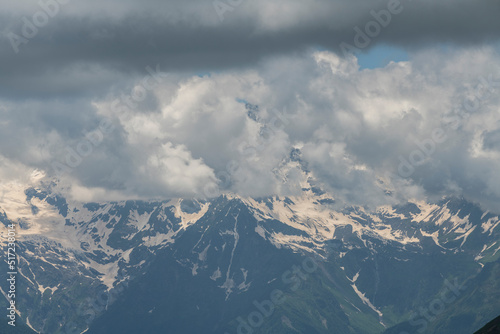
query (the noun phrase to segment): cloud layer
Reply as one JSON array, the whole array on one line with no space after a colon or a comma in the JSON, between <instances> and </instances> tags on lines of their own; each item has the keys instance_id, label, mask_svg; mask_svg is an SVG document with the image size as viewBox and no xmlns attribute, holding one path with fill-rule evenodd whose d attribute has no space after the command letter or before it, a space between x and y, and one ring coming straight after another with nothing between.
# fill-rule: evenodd
<instances>
[{"instance_id":1,"label":"cloud layer","mask_svg":"<svg viewBox=\"0 0 500 334\"><path fill-rule=\"evenodd\" d=\"M143 72L147 65L160 64L164 71L205 71L252 66L266 57L304 51L311 47L318 47L340 52L340 43L362 46L363 51L381 43L413 48L438 42L460 45L476 45L499 38L500 30L498 16L500 5L494 0L474 2L466 0L420 1L404 0L368 0L352 1L312 0L238 1L220 0L164 1L152 0L139 2L114 0L94 1L42 0L38 2L21 3L1 2L0 29L4 34L0 38L0 80L1 94L8 98L55 94L97 94L113 83ZM223 15L215 9L217 3L224 4ZM371 36L357 37L356 28ZM379 22L379 31L369 22Z\"/></svg>"},{"instance_id":2,"label":"cloud layer","mask_svg":"<svg viewBox=\"0 0 500 334\"><path fill-rule=\"evenodd\" d=\"M202 76L157 74L156 81L149 73L122 92L110 88L107 94L93 98L45 99L1 103L2 156L9 161L44 170L51 176L57 171L87 198L92 198L92 191L99 197L139 198L185 196L209 196L219 190L254 196L294 193L297 171L288 170L288 185L278 175L293 148L299 148L304 162L320 184L345 203L373 206L423 196L434 198L452 194L466 197L491 208L500 200L500 179L497 172L500 162L498 133L500 126L500 68L497 54L492 48L466 49L451 53L434 50L421 51L409 62L390 63L387 67L371 70L360 70L355 57L344 58L327 51L314 51L305 56L286 56L269 59L253 69L229 70Z\"/></svg>"}]
</instances>

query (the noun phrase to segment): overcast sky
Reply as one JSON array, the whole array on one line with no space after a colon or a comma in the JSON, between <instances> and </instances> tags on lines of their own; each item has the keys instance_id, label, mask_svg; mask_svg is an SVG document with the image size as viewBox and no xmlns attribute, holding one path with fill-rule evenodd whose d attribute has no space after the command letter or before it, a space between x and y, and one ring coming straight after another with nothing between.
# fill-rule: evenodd
<instances>
[{"instance_id":1,"label":"overcast sky","mask_svg":"<svg viewBox=\"0 0 500 334\"><path fill-rule=\"evenodd\" d=\"M205 196L218 193L211 188L252 196L282 195L294 193L294 172L289 170L288 185L276 175L293 148L297 148L318 182L346 204L373 206L414 198L436 199L448 195L463 196L495 211L500 199L500 56L500 1L426 0L377 1L369 0L189 0L25 1L17 3L0 1L0 183L27 182L33 169L43 170L49 178L59 177L69 195L81 200L103 200ZM382 65L365 68L360 60L384 58Z\"/></svg>"}]
</instances>

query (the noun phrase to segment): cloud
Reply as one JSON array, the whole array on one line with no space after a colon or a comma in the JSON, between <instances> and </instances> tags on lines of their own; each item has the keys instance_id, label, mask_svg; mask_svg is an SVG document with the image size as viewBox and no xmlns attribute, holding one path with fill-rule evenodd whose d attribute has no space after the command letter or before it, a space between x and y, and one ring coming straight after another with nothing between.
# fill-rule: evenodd
<instances>
[{"instance_id":1,"label":"cloud","mask_svg":"<svg viewBox=\"0 0 500 334\"><path fill-rule=\"evenodd\" d=\"M59 9L38 28L34 23L38 13L44 13L43 6L36 4L5 4L1 13L0 64L2 94L8 98L41 95L96 94L112 83L143 74L146 66L160 65L164 71L209 71L252 66L270 56L301 52L310 48L325 48L339 53L342 42L355 46L356 27L365 32L368 22L377 22L372 10L376 13L392 8L394 0L331 1L327 0L243 1L237 6L233 4L221 23L212 1L119 1L115 0L78 2L73 0L65 4L60 0ZM379 24L381 30L361 50L366 50L380 43L406 47L412 49L436 43L449 43L461 46L499 40L500 24L497 19L498 3L492 0L473 2L465 0L432 1L428 0L412 1L401 0L397 14L392 14L388 23ZM13 37L12 33L24 38L23 43ZM43 0L42 3L59 3L54 0ZM34 32L26 34L31 23Z\"/></svg>"},{"instance_id":2,"label":"cloud","mask_svg":"<svg viewBox=\"0 0 500 334\"><path fill-rule=\"evenodd\" d=\"M490 150L500 151L500 128L499 130L495 130L490 132L485 133L483 141L485 149Z\"/></svg>"},{"instance_id":3,"label":"cloud","mask_svg":"<svg viewBox=\"0 0 500 334\"><path fill-rule=\"evenodd\" d=\"M294 55L270 58L252 69L227 70L203 75L172 74L164 77L148 91L144 101L132 100L128 106L124 98L144 83L143 79L132 80L123 93L113 87L93 98L37 99L0 103L2 116L0 131L9 144L2 146L2 155L27 167L45 170L48 175L54 175L53 163L74 162L64 171L63 180L74 185L72 194L81 198L118 199L128 198L205 197L228 191L246 196L257 196L293 194L304 180L300 170L289 158L292 148L299 148L303 161L320 186L333 193L340 202L371 207L416 198L438 199L447 195L463 196L492 209L500 198L500 179L497 172L500 162L498 150L500 73L497 53L490 47L461 49L452 53L446 50L426 49L416 53L411 61L395 63L374 70L360 70L355 57L344 58L328 51L316 51L303 55ZM402 159L411 173L401 173ZM80 153L81 162L70 155Z\"/></svg>"}]
</instances>

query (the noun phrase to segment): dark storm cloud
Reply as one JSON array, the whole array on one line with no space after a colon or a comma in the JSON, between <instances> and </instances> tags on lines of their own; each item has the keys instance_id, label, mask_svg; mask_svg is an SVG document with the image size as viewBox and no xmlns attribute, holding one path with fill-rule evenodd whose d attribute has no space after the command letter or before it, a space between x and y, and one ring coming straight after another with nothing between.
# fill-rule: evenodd
<instances>
[{"instance_id":1,"label":"dark storm cloud","mask_svg":"<svg viewBox=\"0 0 500 334\"><path fill-rule=\"evenodd\" d=\"M35 5L24 8L3 9L1 30L5 33L0 43L0 93L5 96L37 94L77 94L87 92L97 93L126 75L142 75L146 66L159 64L164 71L191 71L214 70L252 65L266 56L302 50L307 47L323 47L339 52L339 46L342 42L355 46L355 27L366 33L366 23L376 20L371 11L379 12L388 8L398 8L387 22L377 35L368 39L358 39L360 49L367 49L379 43L387 43L404 46L412 46L436 42L448 42L460 44L479 43L497 38L500 33L500 5L498 1L431 1L401 0L400 5L392 1L253 1L245 1L223 14L224 20L220 22L212 1L125 2L111 1L85 3L74 1L60 6L58 13L49 19L27 43L17 45L19 52L14 52L11 32L23 37L23 16L33 23L33 14L40 12L41 7Z\"/></svg>"}]
</instances>

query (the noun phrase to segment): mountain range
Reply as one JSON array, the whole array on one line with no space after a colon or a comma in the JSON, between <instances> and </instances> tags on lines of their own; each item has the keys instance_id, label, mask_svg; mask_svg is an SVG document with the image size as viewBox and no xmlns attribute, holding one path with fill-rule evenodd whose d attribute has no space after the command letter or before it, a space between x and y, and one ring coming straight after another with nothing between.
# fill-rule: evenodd
<instances>
[{"instance_id":1,"label":"mountain range","mask_svg":"<svg viewBox=\"0 0 500 334\"><path fill-rule=\"evenodd\" d=\"M244 197L228 193L208 199L133 200L117 202L78 202L65 197L57 189L57 181L46 181L35 171L32 184L11 184L5 191L0 207L0 227L2 247L6 248L7 225L16 224L18 269L16 301L19 325L25 324L38 333L112 334L117 333L204 333L208 334L259 333L308 333L405 334L412 333L471 334L500 314L500 216L462 198L444 198L437 202L413 201L369 210L354 206L337 207L335 197L318 186L306 171L301 193L293 196ZM0 272L2 294L7 295L6 269ZM7 299L1 299L0 305L7 308ZM300 164L295 158L288 164Z\"/></svg>"}]
</instances>

